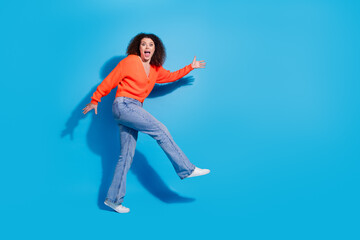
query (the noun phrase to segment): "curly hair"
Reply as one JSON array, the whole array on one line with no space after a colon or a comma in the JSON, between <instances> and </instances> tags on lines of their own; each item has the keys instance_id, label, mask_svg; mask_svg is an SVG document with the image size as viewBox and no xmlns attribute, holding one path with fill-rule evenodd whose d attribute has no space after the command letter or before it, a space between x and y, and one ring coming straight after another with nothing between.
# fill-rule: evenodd
<instances>
[{"instance_id":1,"label":"curly hair","mask_svg":"<svg viewBox=\"0 0 360 240\"><path fill-rule=\"evenodd\" d=\"M139 33L133 38L131 40L127 48L127 53L128 55L132 54L140 56L140 49L139 49L141 41L144 38L149 38L154 42L155 46L155 51L151 59L150 64L155 66L157 67L162 66L165 61L166 57L166 53L165 48L160 38L153 34L149 33Z\"/></svg>"}]
</instances>

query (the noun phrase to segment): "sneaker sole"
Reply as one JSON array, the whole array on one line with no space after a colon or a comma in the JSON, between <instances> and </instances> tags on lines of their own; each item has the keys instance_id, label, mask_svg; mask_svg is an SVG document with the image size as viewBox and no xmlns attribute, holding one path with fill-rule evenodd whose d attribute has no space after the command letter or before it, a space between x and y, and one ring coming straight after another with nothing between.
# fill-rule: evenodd
<instances>
[{"instance_id":1,"label":"sneaker sole","mask_svg":"<svg viewBox=\"0 0 360 240\"><path fill-rule=\"evenodd\" d=\"M115 208L105 201L104 204L111 208L115 211L119 213L126 213L130 212L130 209L129 209L125 211L119 211L115 209Z\"/></svg>"},{"instance_id":2,"label":"sneaker sole","mask_svg":"<svg viewBox=\"0 0 360 240\"><path fill-rule=\"evenodd\" d=\"M208 172L201 174L190 176L189 176L185 178L190 178L195 177L202 176L206 175L210 173L210 169Z\"/></svg>"}]
</instances>

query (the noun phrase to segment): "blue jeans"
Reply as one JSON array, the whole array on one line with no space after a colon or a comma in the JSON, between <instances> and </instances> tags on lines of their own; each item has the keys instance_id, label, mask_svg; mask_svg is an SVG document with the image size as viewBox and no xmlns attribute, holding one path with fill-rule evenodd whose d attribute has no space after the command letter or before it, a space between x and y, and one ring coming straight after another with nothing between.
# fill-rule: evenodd
<instances>
[{"instance_id":1,"label":"blue jeans","mask_svg":"<svg viewBox=\"0 0 360 240\"><path fill-rule=\"evenodd\" d=\"M111 202L118 205L122 203L125 195L126 187L126 175L131 166L135 150L138 133L139 131L149 135L154 138L169 158L176 172L182 180L194 171L195 167L189 160L178 146L177 146L166 127L149 113L142 108L142 103L135 99L124 97L116 97L112 109L115 120L118 124L120 129L120 144L121 142L120 156L116 166L112 182L107 194L106 201Z\"/></svg>"}]
</instances>

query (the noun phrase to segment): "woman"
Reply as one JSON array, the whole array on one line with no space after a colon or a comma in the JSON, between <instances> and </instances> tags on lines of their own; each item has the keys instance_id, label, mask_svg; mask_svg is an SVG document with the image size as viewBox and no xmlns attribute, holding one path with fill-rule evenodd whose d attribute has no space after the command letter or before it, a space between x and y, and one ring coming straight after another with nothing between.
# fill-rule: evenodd
<instances>
[{"instance_id":1,"label":"woman","mask_svg":"<svg viewBox=\"0 0 360 240\"><path fill-rule=\"evenodd\" d=\"M107 95L113 88L118 87L115 100L112 107L114 117L120 128L120 136L121 148L119 160L118 160L111 185L108 191L106 199L104 203L119 213L126 213L131 210L122 205L125 194L126 186L126 175L131 165L135 150L138 133L138 131L148 134L154 138L169 158L176 172L181 179L209 174L210 170L197 168L191 163L174 141L166 127L149 113L142 108L144 99L148 96L156 83L166 83L173 82L183 77L196 68L205 68L205 61L197 61L195 56L192 63L177 71L173 72L166 70L162 67L166 56L164 46L161 40L155 34L150 34L140 33L131 40L127 50L128 56L120 62L106 78L102 82L94 93L91 101L83 110L84 115L93 109L97 115L97 104L101 101L101 97Z\"/></svg>"}]
</instances>

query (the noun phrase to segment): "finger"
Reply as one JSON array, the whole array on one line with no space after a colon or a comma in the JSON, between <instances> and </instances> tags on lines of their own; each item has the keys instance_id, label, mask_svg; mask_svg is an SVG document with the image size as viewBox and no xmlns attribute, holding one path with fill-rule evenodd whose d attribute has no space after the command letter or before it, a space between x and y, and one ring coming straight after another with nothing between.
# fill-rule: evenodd
<instances>
[{"instance_id":1,"label":"finger","mask_svg":"<svg viewBox=\"0 0 360 240\"><path fill-rule=\"evenodd\" d=\"M194 56L193 62L196 62L196 56Z\"/></svg>"},{"instance_id":2,"label":"finger","mask_svg":"<svg viewBox=\"0 0 360 240\"><path fill-rule=\"evenodd\" d=\"M90 111L87 109L86 108L83 112L83 114L85 114Z\"/></svg>"},{"instance_id":3,"label":"finger","mask_svg":"<svg viewBox=\"0 0 360 240\"><path fill-rule=\"evenodd\" d=\"M87 113L92 110L92 107L88 106L84 109L85 113Z\"/></svg>"},{"instance_id":4,"label":"finger","mask_svg":"<svg viewBox=\"0 0 360 240\"><path fill-rule=\"evenodd\" d=\"M204 60L200 60L199 62L206 62Z\"/></svg>"},{"instance_id":5,"label":"finger","mask_svg":"<svg viewBox=\"0 0 360 240\"><path fill-rule=\"evenodd\" d=\"M97 107L95 107L95 113L97 116Z\"/></svg>"}]
</instances>

